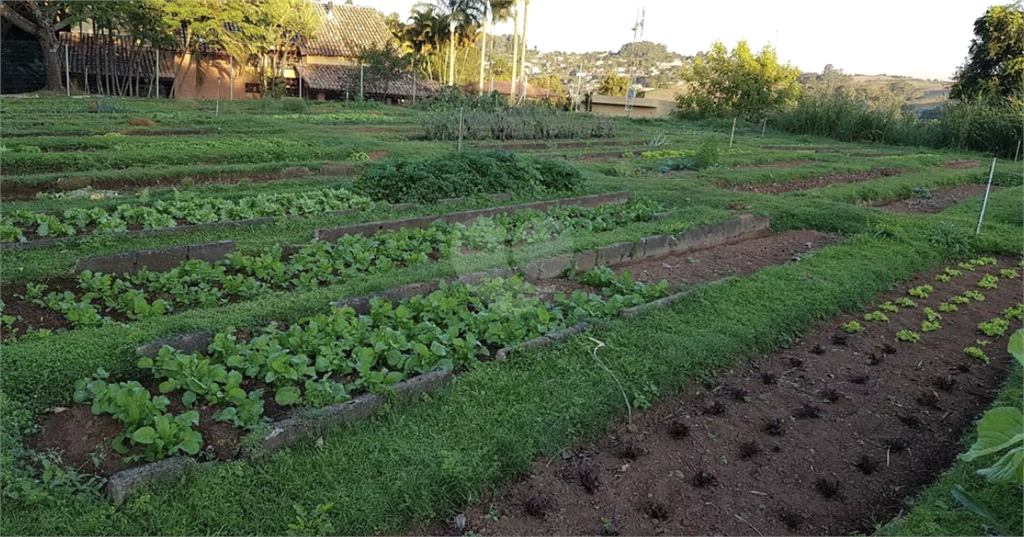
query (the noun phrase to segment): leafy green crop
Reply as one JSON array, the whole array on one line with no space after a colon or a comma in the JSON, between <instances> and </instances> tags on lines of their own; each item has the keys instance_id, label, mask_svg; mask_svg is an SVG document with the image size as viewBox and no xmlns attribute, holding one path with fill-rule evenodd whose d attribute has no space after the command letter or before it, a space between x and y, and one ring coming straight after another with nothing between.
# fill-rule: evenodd
<instances>
[{"instance_id":1,"label":"leafy green crop","mask_svg":"<svg viewBox=\"0 0 1024 537\"><path fill-rule=\"evenodd\" d=\"M921 341L921 337L918 333L908 330L901 330L896 333L897 340L902 341L917 343Z\"/></svg>"},{"instance_id":2,"label":"leafy green crop","mask_svg":"<svg viewBox=\"0 0 1024 537\"><path fill-rule=\"evenodd\" d=\"M978 422L977 429L978 439L968 452L959 457L967 462L980 457L1002 453L1002 457L991 466L977 471L991 482L1014 482L1018 485L1024 484L1024 466L1021 461L1024 457L1024 419L1020 410L1014 407L1000 407L986 411L982 419ZM1018 330L1013 334L1008 344L1008 350L1018 362L1024 365L1024 331Z\"/></svg>"},{"instance_id":3,"label":"leafy green crop","mask_svg":"<svg viewBox=\"0 0 1024 537\"><path fill-rule=\"evenodd\" d=\"M880 311L875 311L864 315L864 321L885 322L889 322L889 318L885 314Z\"/></svg>"},{"instance_id":4,"label":"leafy green crop","mask_svg":"<svg viewBox=\"0 0 1024 537\"><path fill-rule=\"evenodd\" d=\"M998 276L987 274L981 278L977 285L979 287L987 289L994 289L998 287Z\"/></svg>"},{"instance_id":5,"label":"leafy green crop","mask_svg":"<svg viewBox=\"0 0 1024 537\"><path fill-rule=\"evenodd\" d=\"M995 318L987 322L983 322L978 325L978 330L990 337L1004 335L1009 327L1008 321L999 318Z\"/></svg>"},{"instance_id":6,"label":"leafy green crop","mask_svg":"<svg viewBox=\"0 0 1024 537\"><path fill-rule=\"evenodd\" d=\"M843 329L848 333L856 333L863 332L864 328L859 322L855 321L851 321L844 324Z\"/></svg>"},{"instance_id":7,"label":"leafy green crop","mask_svg":"<svg viewBox=\"0 0 1024 537\"><path fill-rule=\"evenodd\" d=\"M919 286L911 289L907 292L912 296L918 298L924 299L928 298L929 294L934 290L932 286L926 284L926 285Z\"/></svg>"},{"instance_id":8,"label":"leafy green crop","mask_svg":"<svg viewBox=\"0 0 1024 537\"><path fill-rule=\"evenodd\" d=\"M650 220L660 207L655 203L637 198L626 204L589 208L571 206L550 208L546 213L530 210L479 219L469 226L436 222L425 229L407 229L377 233L373 236L345 235L335 243L313 242L286 259L280 247L257 254L234 253L215 263L198 260L187 261L169 271L159 272L144 269L133 275L122 276L84 271L78 275L79 294L69 291L45 293L45 284L28 284L25 299L63 313L74 326L99 326L113 321L107 316L117 311L131 320L162 316L176 309L216 306L240 299L251 299L269 290L311 290L323 285L332 285L364 275L384 273L403 267L427 264L431 255L444 259L461 254L462 248L496 251L506 247L545 242L559 236L577 231L608 231L632 222Z\"/></svg>"}]
</instances>

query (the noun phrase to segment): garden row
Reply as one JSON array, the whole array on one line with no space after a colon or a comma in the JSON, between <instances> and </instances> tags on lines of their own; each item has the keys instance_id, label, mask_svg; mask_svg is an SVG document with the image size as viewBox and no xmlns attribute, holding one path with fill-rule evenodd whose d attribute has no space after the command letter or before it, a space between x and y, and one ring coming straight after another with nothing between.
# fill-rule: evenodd
<instances>
[{"instance_id":1,"label":"garden row","mask_svg":"<svg viewBox=\"0 0 1024 537\"><path fill-rule=\"evenodd\" d=\"M95 414L110 414L126 427L112 442L117 453L129 454L125 462L152 461L180 454L196 455L201 447L202 436L191 427L199 424L200 410L212 405L220 408L211 418L250 430L266 422L263 405L271 398L278 407L331 405L348 401L353 393L372 392L427 371L472 368L478 361L489 358L494 350L558 330L586 319L607 318L626 308L665 296L668 284L647 285L630 281L629 276L617 277L604 266L581 275L580 283L600 290L601 295L578 290L548 298L520 279L486 279L474 286L456 282L424 296L416 296L395 304L379 299L371 300L369 313L363 316L344 306L285 327L276 323L262 329L244 331L252 337L239 339L234 328L217 333L205 353L185 353L166 346L153 357L142 357L138 362L141 377L153 376L160 381L156 391L179 398L186 412L175 415L167 412L170 401L166 395L157 395L136 381L112 383L103 369L76 384L75 402L91 402Z\"/></svg>"},{"instance_id":2,"label":"garden row","mask_svg":"<svg viewBox=\"0 0 1024 537\"><path fill-rule=\"evenodd\" d=\"M122 233L131 229L164 229L182 226L292 215L301 216L368 207L372 203L369 198L357 195L343 188L297 193L263 194L235 200L201 197L189 192L176 192L173 199L166 201L160 200L146 205L118 204L115 209L95 208L70 208L57 215L24 210L15 210L4 214L0 223L0 243L25 242L42 238L73 236L88 233Z\"/></svg>"},{"instance_id":3,"label":"garden row","mask_svg":"<svg viewBox=\"0 0 1024 537\"><path fill-rule=\"evenodd\" d=\"M446 223L438 220L425 227L382 231L371 235L347 234L338 237L336 242L315 241L286 254L281 246L255 254L232 253L220 261L190 260L161 273L144 267L138 273L121 275L84 270L78 274L73 287L50 290L46 284L27 283L24 294L16 297L19 311L28 306L61 313L66 321L48 326L34 326L23 317L35 315L7 315L3 317L4 336L28 335L44 338L52 329L64 326L76 328L162 316L176 310L198 307L211 307L235 301L250 299L271 291L312 289L341 283L357 277L388 272L476 251L499 251L505 248L546 242L556 237L583 231L607 231L635 222L650 221L659 209L658 204L645 200L634 200L622 205L607 205L595 208L571 206L551 207L545 212L527 210L480 219L470 225Z\"/></svg>"}]
</instances>

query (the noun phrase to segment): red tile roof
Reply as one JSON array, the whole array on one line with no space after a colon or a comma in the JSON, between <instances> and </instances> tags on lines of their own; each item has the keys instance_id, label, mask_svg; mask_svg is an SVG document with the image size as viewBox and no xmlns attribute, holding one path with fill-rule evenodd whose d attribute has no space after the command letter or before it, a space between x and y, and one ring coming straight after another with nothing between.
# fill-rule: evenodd
<instances>
[{"instance_id":1,"label":"red tile roof","mask_svg":"<svg viewBox=\"0 0 1024 537\"><path fill-rule=\"evenodd\" d=\"M313 91L348 91L353 94L359 93L360 74L359 66L350 65L346 66L340 65L308 64L301 67L303 85ZM363 89L364 94L368 96L383 96L403 98L410 98L413 94L413 80L411 75L386 83L376 78L368 70L364 72ZM422 97L434 95L440 90L440 84L431 80L417 79L415 95Z\"/></svg>"},{"instance_id":2,"label":"red tile roof","mask_svg":"<svg viewBox=\"0 0 1024 537\"><path fill-rule=\"evenodd\" d=\"M356 59L362 48L380 48L391 39L391 34L386 25L383 14L374 8L348 5L341 5L336 1L331 7L332 16L329 21L326 12L327 5L316 5L315 8L322 18L320 31L317 37L299 44L301 55L328 56L338 56Z\"/></svg>"}]
</instances>

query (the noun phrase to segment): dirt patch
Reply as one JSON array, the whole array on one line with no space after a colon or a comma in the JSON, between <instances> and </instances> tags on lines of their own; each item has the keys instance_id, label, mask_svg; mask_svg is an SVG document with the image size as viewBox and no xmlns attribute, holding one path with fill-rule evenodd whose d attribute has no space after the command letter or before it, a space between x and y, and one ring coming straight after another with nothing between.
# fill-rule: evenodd
<instances>
[{"instance_id":1,"label":"dirt patch","mask_svg":"<svg viewBox=\"0 0 1024 537\"><path fill-rule=\"evenodd\" d=\"M825 187L834 184L855 183L874 180L879 178L897 176L903 174L902 170L893 168L879 168L856 173L832 174L815 178L799 179L784 183L760 184L753 184L730 187L735 191L744 191L768 194L779 194L789 192L807 190ZM721 185L725 188L730 188L726 185Z\"/></svg>"},{"instance_id":2,"label":"dirt patch","mask_svg":"<svg viewBox=\"0 0 1024 537\"><path fill-rule=\"evenodd\" d=\"M940 166L941 168L950 169L967 169L977 167L981 165L980 161L976 160L949 160L941 163Z\"/></svg>"},{"instance_id":3,"label":"dirt patch","mask_svg":"<svg viewBox=\"0 0 1024 537\"><path fill-rule=\"evenodd\" d=\"M782 161L760 164L740 165L731 167L731 169L736 170L758 169L767 168L778 168L795 167L807 165L817 164L819 161L811 160L796 160L794 161Z\"/></svg>"},{"instance_id":4,"label":"dirt patch","mask_svg":"<svg viewBox=\"0 0 1024 537\"><path fill-rule=\"evenodd\" d=\"M961 305L958 312L944 313L939 331L923 333L921 344L896 341L898 329L920 330L924 307L937 308L940 301L975 287L981 276L1002 267L983 267L943 284L927 274L881 297L881 302L907 296L908 288L928 282L935 290L928 299L916 299L917 307L890 314L890 323L870 323L853 314L834 317L787 349L752 361L720 376L715 382L693 387L634 416L632 423L613 423L604 437L575 445L558 456L538 460L525 480L494 492L484 490L480 504L467 507L465 529L488 535L774 535L837 535L874 531L874 523L894 517L906 498L931 481L955 459L963 432L991 404L1010 362L1004 335L985 348L993 363L985 364L958 351L979 337L975 327L1020 300L1020 280L1000 280L997 290L983 290L986 301ZM411 530L417 534L451 534L448 523L438 522ZM542 517L528 512L530 498L550 499ZM863 333L846 334L839 326L854 319L867 326Z\"/></svg>"},{"instance_id":5,"label":"dirt patch","mask_svg":"<svg viewBox=\"0 0 1024 537\"><path fill-rule=\"evenodd\" d=\"M634 280L649 283L655 283L663 279L673 282L690 283L702 283L732 276L740 277L750 275L764 267L778 265L797 260L802 256L829 245L838 243L841 239L816 231L797 230L778 233L765 237L680 255L646 260L615 268L620 275L624 270L629 270Z\"/></svg>"},{"instance_id":6,"label":"dirt patch","mask_svg":"<svg viewBox=\"0 0 1024 537\"><path fill-rule=\"evenodd\" d=\"M963 200L983 196L987 185L979 184L964 184L940 189L933 189L928 192L929 197L921 197L911 198L887 204L881 207L885 211L904 214L919 213L938 213ZM993 187L993 191L999 187Z\"/></svg>"}]
</instances>

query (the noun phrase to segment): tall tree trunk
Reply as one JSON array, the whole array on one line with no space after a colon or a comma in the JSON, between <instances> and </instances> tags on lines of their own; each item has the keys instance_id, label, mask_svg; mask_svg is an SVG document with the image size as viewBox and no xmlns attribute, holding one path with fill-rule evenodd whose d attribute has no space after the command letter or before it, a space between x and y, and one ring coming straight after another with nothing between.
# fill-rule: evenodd
<instances>
[{"instance_id":1,"label":"tall tree trunk","mask_svg":"<svg viewBox=\"0 0 1024 537\"><path fill-rule=\"evenodd\" d=\"M58 91L64 88L64 79L59 51L59 42L55 36L50 34L44 34L41 38L41 44L45 58L47 79L45 90L50 91Z\"/></svg>"}]
</instances>

